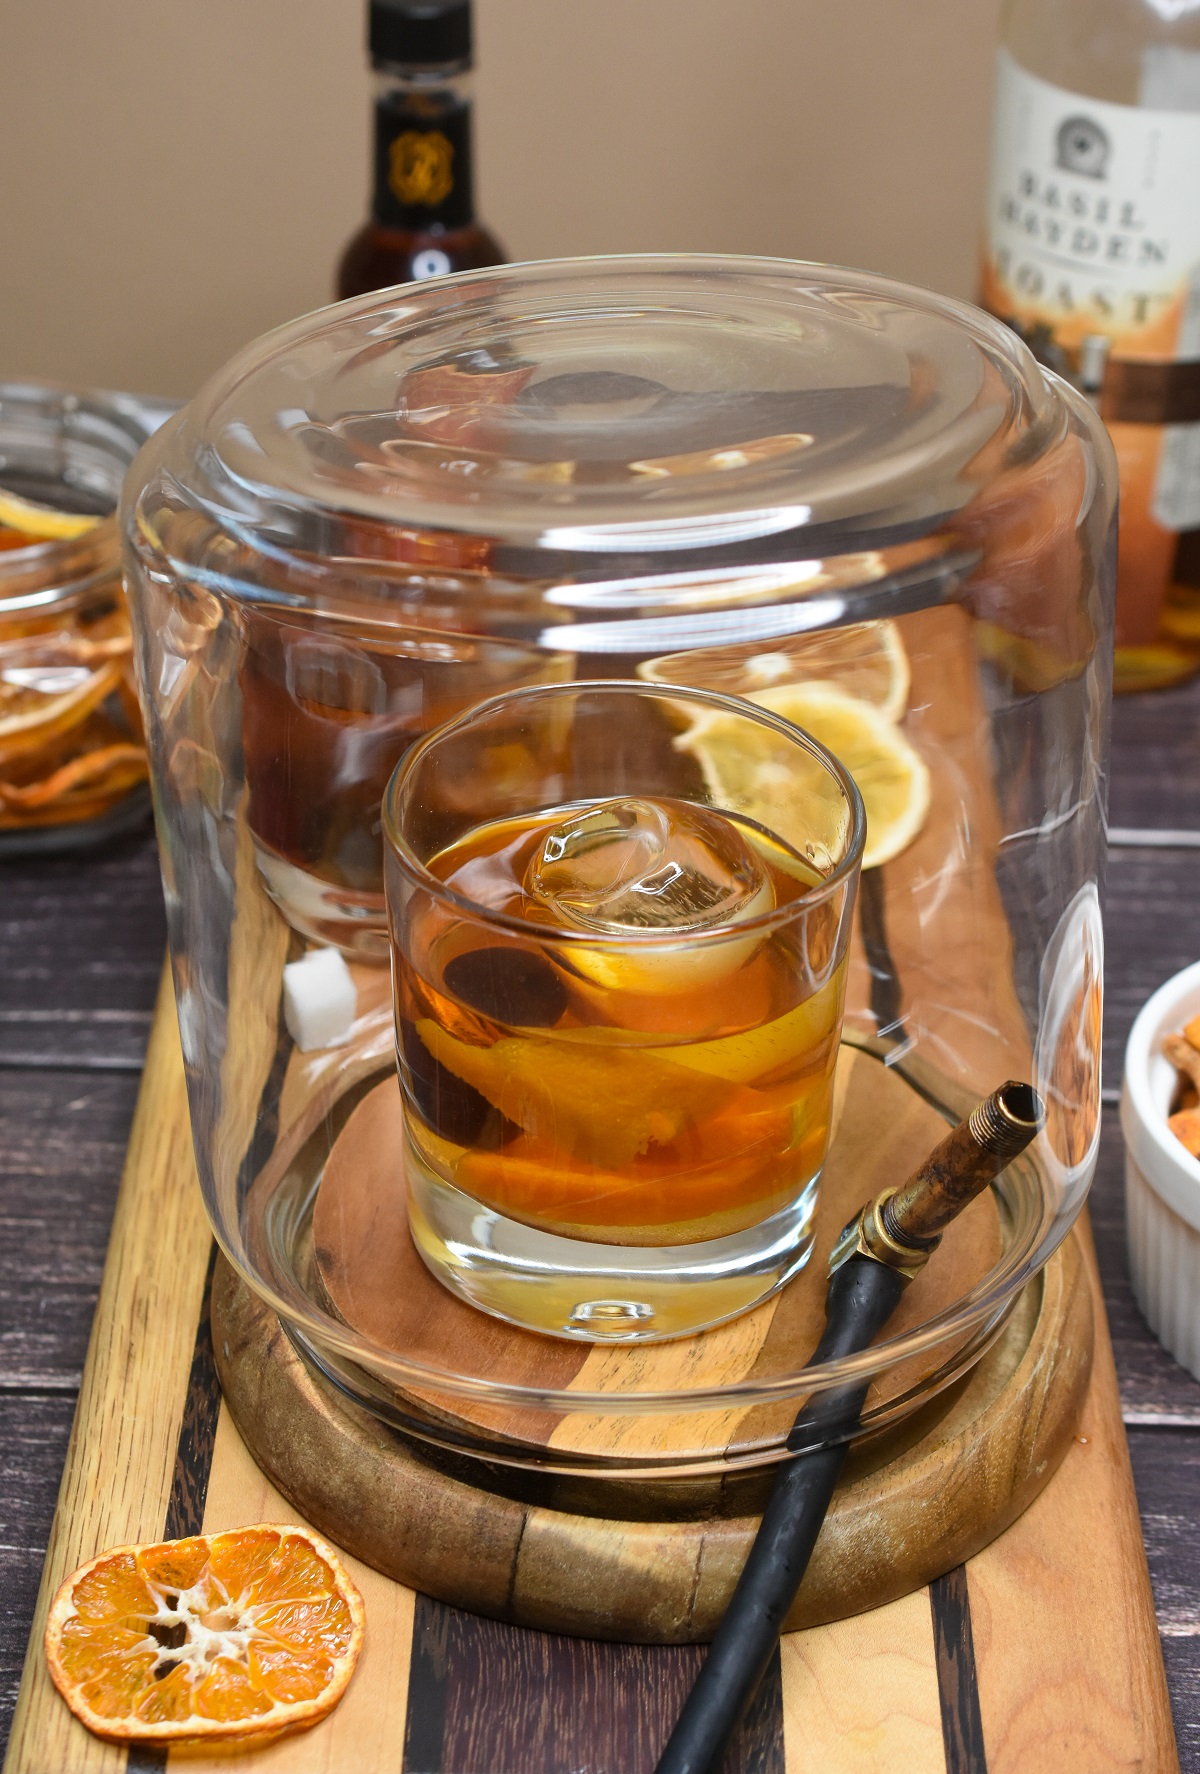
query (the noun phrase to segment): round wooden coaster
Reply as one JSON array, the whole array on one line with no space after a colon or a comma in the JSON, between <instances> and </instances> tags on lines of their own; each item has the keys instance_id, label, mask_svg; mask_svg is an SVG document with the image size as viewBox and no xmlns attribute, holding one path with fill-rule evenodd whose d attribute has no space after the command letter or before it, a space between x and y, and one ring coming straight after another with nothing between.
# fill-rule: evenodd
<instances>
[{"instance_id":1,"label":"round wooden coaster","mask_svg":"<svg viewBox=\"0 0 1200 1774\"><path fill-rule=\"evenodd\" d=\"M726 1606L758 1523L751 1514L687 1520L637 1520L571 1512L561 1481L547 1480L541 1498L504 1493L505 1475L472 1461L452 1470L345 1400L301 1362L276 1318L221 1259L214 1280L212 1318L218 1372L233 1419L260 1467L311 1523L354 1555L396 1580L453 1604L535 1628L634 1642L680 1643L708 1640ZM1091 1296L1074 1234L1020 1298L1003 1334L965 1380L890 1433L870 1439L852 1454L787 1625L790 1630L843 1618L907 1594L977 1552L1015 1519L1046 1484L1072 1440L1090 1373L1093 1330Z\"/></svg>"},{"instance_id":2,"label":"round wooden coaster","mask_svg":"<svg viewBox=\"0 0 1200 1774\"><path fill-rule=\"evenodd\" d=\"M425 1267L408 1232L403 1167L405 1141L398 1081L389 1074L354 1107L324 1166L312 1220L315 1269L335 1313L374 1344L426 1366L511 1385L545 1387L565 1398L578 1394L678 1393L787 1378L806 1365L823 1329L827 1259L835 1238L863 1201L916 1166L945 1133L945 1120L894 1071L869 1054L846 1047L838 1063L831 1144L821 1181L812 1255L801 1275L761 1306L709 1331L668 1342L609 1346L537 1335L483 1314L442 1287ZM423 1388L403 1395L416 1414L452 1426L460 1443L505 1442L561 1468L572 1460L684 1465L777 1446L794 1418L796 1405L748 1406L637 1415L548 1408L540 1412ZM1003 1240L996 1203L989 1192L952 1224L931 1261L905 1293L885 1336L900 1337L950 1309L995 1266ZM868 1399L868 1413L882 1410L913 1388L928 1387L953 1348L945 1344L921 1360L907 1360L883 1373ZM599 1513L642 1513L637 1489L622 1502L611 1479L578 1477L574 1494ZM685 1494L701 1503L705 1489L697 1480ZM709 1482L709 1508L721 1481Z\"/></svg>"}]
</instances>

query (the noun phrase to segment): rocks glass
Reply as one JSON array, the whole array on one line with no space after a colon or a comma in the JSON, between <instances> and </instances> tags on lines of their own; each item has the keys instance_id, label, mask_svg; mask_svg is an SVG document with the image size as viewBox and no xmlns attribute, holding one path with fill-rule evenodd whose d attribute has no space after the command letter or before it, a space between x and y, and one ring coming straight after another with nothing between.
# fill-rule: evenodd
<instances>
[{"instance_id":1,"label":"rocks glass","mask_svg":"<svg viewBox=\"0 0 1200 1774\"><path fill-rule=\"evenodd\" d=\"M410 1228L426 1264L455 1293L497 1316L558 1336L619 1341L659 1339L705 1328L754 1306L795 1274L809 1254L818 1180L828 1141L852 915L865 830L862 801L848 773L814 740L768 711L722 696L630 682L593 682L511 692L481 705L427 737L397 768L383 805L398 1058L404 1099Z\"/></svg>"}]
</instances>

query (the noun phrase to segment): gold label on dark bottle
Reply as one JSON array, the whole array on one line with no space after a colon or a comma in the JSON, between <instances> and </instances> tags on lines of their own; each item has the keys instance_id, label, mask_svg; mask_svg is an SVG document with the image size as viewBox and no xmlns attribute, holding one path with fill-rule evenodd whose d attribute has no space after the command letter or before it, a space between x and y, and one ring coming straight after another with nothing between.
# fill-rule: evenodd
<instances>
[{"instance_id":1,"label":"gold label on dark bottle","mask_svg":"<svg viewBox=\"0 0 1200 1774\"><path fill-rule=\"evenodd\" d=\"M440 130L425 131L407 130L390 143L388 187L402 204L434 207L444 202L454 188L453 164L455 147Z\"/></svg>"},{"instance_id":2,"label":"gold label on dark bottle","mask_svg":"<svg viewBox=\"0 0 1200 1774\"><path fill-rule=\"evenodd\" d=\"M384 226L427 234L465 226L472 221L472 164L469 103L452 94L435 93L419 106L411 96L402 92L389 92L376 100L375 117L373 220Z\"/></svg>"}]
</instances>

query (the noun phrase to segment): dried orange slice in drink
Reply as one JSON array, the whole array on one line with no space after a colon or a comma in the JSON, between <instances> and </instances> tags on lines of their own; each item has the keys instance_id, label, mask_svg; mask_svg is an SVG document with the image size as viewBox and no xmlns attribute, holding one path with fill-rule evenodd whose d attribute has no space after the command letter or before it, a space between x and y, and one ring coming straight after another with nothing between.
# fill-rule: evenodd
<instances>
[{"instance_id":1,"label":"dried orange slice in drink","mask_svg":"<svg viewBox=\"0 0 1200 1774\"><path fill-rule=\"evenodd\" d=\"M70 1708L88 1729L109 1740L194 1747L244 1744L251 1748L283 1733L313 1725L334 1707L345 1691L363 1644L363 1602L331 1546L307 1528L260 1524L207 1536L112 1548L66 1579L51 1604L44 1642L51 1676Z\"/></svg>"},{"instance_id":2,"label":"dried orange slice in drink","mask_svg":"<svg viewBox=\"0 0 1200 1774\"><path fill-rule=\"evenodd\" d=\"M557 1040L530 1035L504 1036L484 1048L454 1039L429 1018L415 1024L420 1041L441 1065L468 1084L525 1133L591 1163L618 1169L652 1148L670 1146L693 1127L741 1099L748 1112L755 1100L737 1086L701 1072L678 1066L646 1049L566 1048Z\"/></svg>"}]
</instances>

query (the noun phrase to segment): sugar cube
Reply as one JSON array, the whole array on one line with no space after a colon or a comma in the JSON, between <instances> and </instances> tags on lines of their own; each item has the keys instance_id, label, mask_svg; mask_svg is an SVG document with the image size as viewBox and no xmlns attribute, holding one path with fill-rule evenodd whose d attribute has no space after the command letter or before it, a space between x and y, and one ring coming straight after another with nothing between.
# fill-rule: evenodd
<instances>
[{"instance_id":1,"label":"sugar cube","mask_svg":"<svg viewBox=\"0 0 1200 1774\"><path fill-rule=\"evenodd\" d=\"M313 949L298 960L285 965L283 972L284 1015L286 1026L299 1049L304 1052L340 1045L346 1041L357 1013L356 987L342 954L335 948Z\"/></svg>"}]
</instances>

